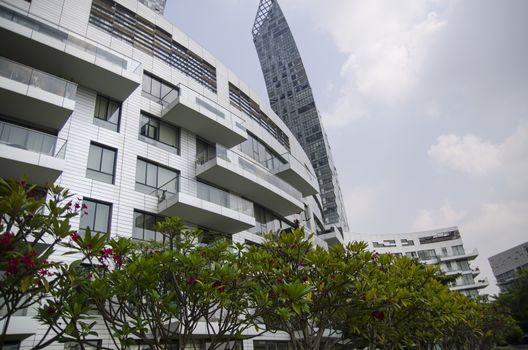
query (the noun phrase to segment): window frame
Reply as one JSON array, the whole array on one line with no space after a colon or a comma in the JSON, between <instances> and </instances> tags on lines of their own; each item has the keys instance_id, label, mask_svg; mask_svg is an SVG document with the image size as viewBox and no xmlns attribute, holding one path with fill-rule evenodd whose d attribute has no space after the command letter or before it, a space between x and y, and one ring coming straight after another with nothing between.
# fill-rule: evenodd
<instances>
[{"instance_id":1,"label":"window frame","mask_svg":"<svg viewBox=\"0 0 528 350\"><path fill-rule=\"evenodd\" d=\"M112 131L119 132L120 128L121 115L122 111L122 103L116 100L110 98L104 95L97 93L96 98L94 110L94 124ZM109 112L111 103L115 103L118 107L117 123L114 123L109 120L110 117ZM99 110L98 105L98 99L102 99L106 100L106 107L105 118L101 118L98 114Z\"/></svg>"},{"instance_id":2,"label":"window frame","mask_svg":"<svg viewBox=\"0 0 528 350\"><path fill-rule=\"evenodd\" d=\"M108 206L108 216L106 225L108 230L105 232L96 230L89 225L87 225L84 227L81 226L84 215L84 210L80 217L79 226L79 233L84 236L87 227L90 227L91 232L96 232L106 234L106 233L110 234L111 230L112 212L113 204L108 202L92 199L94 198L83 197L83 205L87 203L84 202L90 202L95 203L95 214L93 220L93 227L97 221L97 205L103 205ZM87 210L88 214L86 215L91 215Z\"/></svg>"},{"instance_id":3,"label":"window frame","mask_svg":"<svg viewBox=\"0 0 528 350\"><path fill-rule=\"evenodd\" d=\"M159 242L163 240L163 235L159 232L156 230L154 230L154 238L153 240L145 239L145 225L146 221L147 220L143 219L142 235L142 238L139 238L139 237L135 235L137 226L136 225L136 214L143 215L143 216L148 215L154 217L155 221L155 224L166 219L166 217L152 213L147 212L145 211L134 209L133 214L133 222L132 235L132 239L136 240L145 241L155 241Z\"/></svg>"},{"instance_id":4,"label":"window frame","mask_svg":"<svg viewBox=\"0 0 528 350\"><path fill-rule=\"evenodd\" d=\"M111 184L114 184L115 180L115 176L117 159L118 150L114 148L94 142L90 142L90 146L88 156L86 177L94 180ZM112 173L110 174L103 171L102 172L103 157L104 151L110 151L114 152L113 162L112 169ZM99 156L99 169L90 168L90 154L92 150L92 146L101 148L101 152ZM90 172L89 171L93 172L102 173L100 174L111 176L111 182L107 182L97 178L89 176Z\"/></svg>"},{"instance_id":5,"label":"window frame","mask_svg":"<svg viewBox=\"0 0 528 350\"><path fill-rule=\"evenodd\" d=\"M180 178L180 171L175 169L170 168L151 161L142 157L138 157L136 163L135 184L146 187L153 190L152 192L159 190L163 190L168 193L172 194L176 194L179 190L180 182L179 184ZM159 187L168 183L159 184L159 168L162 168L168 171L176 173L175 175L170 181L177 179L176 184L175 192L168 191ZM149 165L156 167L156 172L155 176L156 182L156 186L149 185L147 179L149 178L148 173ZM145 171L144 176L145 182L139 182L138 179L139 163L140 161L145 163ZM136 191L138 188L136 185Z\"/></svg>"},{"instance_id":6,"label":"window frame","mask_svg":"<svg viewBox=\"0 0 528 350\"><path fill-rule=\"evenodd\" d=\"M176 150L176 154L180 155L181 141L181 130L178 126L167 123L162 120L143 111L140 111L140 121L139 134L145 142L145 138L156 143L157 146L170 147L170 150ZM176 146L165 142L161 139L162 128L171 129L174 131L176 140ZM144 133L143 131L145 126L147 126L149 132ZM150 136L149 133L152 129L154 132L154 137ZM143 124L144 118L148 119L147 123ZM157 122L157 126L153 125Z\"/></svg>"}]
</instances>

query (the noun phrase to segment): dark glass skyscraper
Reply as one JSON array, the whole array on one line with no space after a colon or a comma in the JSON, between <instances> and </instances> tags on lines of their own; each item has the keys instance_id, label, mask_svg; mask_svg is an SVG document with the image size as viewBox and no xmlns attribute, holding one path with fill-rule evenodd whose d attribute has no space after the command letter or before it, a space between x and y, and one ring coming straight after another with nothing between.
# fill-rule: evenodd
<instances>
[{"instance_id":1,"label":"dark glass skyscraper","mask_svg":"<svg viewBox=\"0 0 528 350\"><path fill-rule=\"evenodd\" d=\"M340 187L330 148L312 92L302 60L294 39L280 6L276 0L260 0L259 6L252 32L254 42L258 55L263 73L271 106L274 111L286 124L294 134L309 157L314 168L320 185L325 224L329 225L334 224L348 231L348 226Z\"/></svg>"}]
</instances>

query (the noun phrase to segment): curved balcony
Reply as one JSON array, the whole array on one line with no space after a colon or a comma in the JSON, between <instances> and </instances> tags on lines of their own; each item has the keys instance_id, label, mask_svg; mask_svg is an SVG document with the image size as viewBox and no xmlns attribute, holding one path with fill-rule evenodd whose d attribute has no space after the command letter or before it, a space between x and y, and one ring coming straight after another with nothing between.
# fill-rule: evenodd
<instances>
[{"instance_id":1,"label":"curved balcony","mask_svg":"<svg viewBox=\"0 0 528 350\"><path fill-rule=\"evenodd\" d=\"M451 254L438 255L438 257L442 263L443 262L455 260L474 260L478 255L478 249L474 249L469 251L466 250L458 252L455 252Z\"/></svg>"},{"instance_id":2,"label":"curved balcony","mask_svg":"<svg viewBox=\"0 0 528 350\"><path fill-rule=\"evenodd\" d=\"M178 216L187 221L200 224L202 226L228 233L236 233L255 226L255 221L252 203L242 198L218 188L190 179L178 176L152 192L151 194L157 196L159 201L158 206L158 213L165 216Z\"/></svg>"},{"instance_id":3,"label":"curved balcony","mask_svg":"<svg viewBox=\"0 0 528 350\"><path fill-rule=\"evenodd\" d=\"M0 42L17 44L8 45L2 54L17 61L59 76L64 77L119 101L126 99L140 84L142 71L140 63L99 44L85 38L83 34L77 35L66 29L41 17L34 18L5 7L0 6Z\"/></svg>"},{"instance_id":4,"label":"curved balcony","mask_svg":"<svg viewBox=\"0 0 528 350\"><path fill-rule=\"evenodd\" d=\"M14 117L29 124L52 130L60 130L68 119L75 107L76 84L10 60L4 57L0 57L0 113Z\"/></svg>"},{"instance_id":5,"label":"curved balcony","mask_svg":"<svg viewBox=\"0 0 528 350\"><path fill-rule=\"evenodd\" d=\"M477 289L481 289L486 288L489 284L489 282L487 278L483 278L485 279L480 279L471 283L453 285L449 286L449 289L453 291L459 291Z\"/></svg>"},{"instance_id":6,"label":"curved balcony","mask_svg":"<svg viewBox=\"0 0 528 350\"><path fill-rule=\"evenodd\" d=\"M197 160L196 176L199 178L240 194L252 201L272 210L280 215L285 216L301 212L304 206L301 200L301 193L283 180L270 172L267 168L257 163L247 156L239 154L221 147L217 147L216 154L210 158L204 158L203 155L198 155Z\"/></svg>"},{"instance_id":7,"label":"curved balcony","mask_svg":"<svg viewBox=\"0 0 528 350\"><path fill-rule=\"evenodd\" d=\"M288 162L285 164L281 164L280 166L273 170L273 173L280 177L296 188L302 193L304 197L319 193L319 188L316 176L309 171L308 168L290 153L286 153L281 156Z\"/></svg>"},{"instance_id":8,"label":"curved balcony","mask_svg":"<svg viewBox=\"0 0 528 350\"><path fill-rule=\"evenodd\" d=\"M232 147L241 143L247 139L247 133L244 125L244 120L233 114L213 101L208 99L185 85L179 83L178 87L179 91L177 98L169 104L163 107L161 114L162 119L172 124L180 126L208 140L228 147Z\"/></svg>"},{"instance_id":9,"label":"curved balcony","mask_svg":"<svg viewBox=\"0 0 528 350\"><path fill-rule=\"evenodd\" d=\"M7 178L19 179L23 176L27 176L29 183L43 185L49 182L54 182L61 174L64 171L66 164L64 159L66 150L66 141L55 136L6 122L0 121L0 177Z\"/></svg>"}]
</instances>

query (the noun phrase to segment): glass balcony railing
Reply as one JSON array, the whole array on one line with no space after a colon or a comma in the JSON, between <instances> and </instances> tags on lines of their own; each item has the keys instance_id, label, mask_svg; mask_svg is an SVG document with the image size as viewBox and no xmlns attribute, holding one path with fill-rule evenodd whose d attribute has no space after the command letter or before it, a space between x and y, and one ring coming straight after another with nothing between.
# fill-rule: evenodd
<instances>
[{"instance_id":1,"label":"glass balcony railing","mask_svg":"<svg viewBox=\"0 0 528 350\"><path fill-rule=\"evenodd\" d=\"M282 157L286 159L290 165L291 168L301 171L305 178L309 179L309 181L313 183L317 183L317 180L314 174L310 172L310 170L305 166L303 162L300 161L294 156L290 153L284 153L286 154L282 154ZM279 166L278 171L282 171L282 167Z\"/></svg>"},{"instance_id":2,"label":"glass balcony railing","mask_svg":"<svg viewBox=\"0 0 528 350\"><path fill-rule=\"evenodd\" d=\"M438 256L440 259L444 259L455 258L461 256L476 256L478 255L478 251L475 247L475 249L469 250L461 250L454 252L446 254L438 254Z\"/></svg>"},{"instance_id":3,"label":"glass balcony railing","mask_svg":"<svg viewBox=\"0 0 528 350\"><path fill-rule=\"evenodd\" d=\"M44 72L35 69L10 60L0 56L0 76L21 83L38 88L62 97L70 99L74 99L77 89L77 84L65 80Z\"/></svg>"},{"instance_id":4,"label":"glass balcony railing","mask_svg":"<svg viewBox=\"0 0 528 350\"><path fill-rule=\"evenodd\" d=\"M63 28L57 24L53 23L42 17L33 15L30 17L17 12L0 5L0 18L4 18L53 39L65 44L66 49L71 48L83 51L94 56L96 60L101 60L119 68L139 76L141 73L141 64L138 62L98 43L92 42L82 34L77 37L69 33L71 30Z\"/></svg>"},{"instance_id":5,"label":"glass balcony railing","mask_svg":"<svg viewBox=\"0 0 528 350\"><path fill-rule=\"evenodd\" d=\"M66 150L67 141L52 135L2 121L0 121L0 144L4 144L10 146L46 155L57 158L64 159Z\"/></svg>"},{"instance_id":6,"label":"glass balcony railing","mask_svg":"<svg viewBox=\"0 0 528 350\"><path fill-rule=\"evenodd\" d=\"M231 129L238 129L243 132L246 132L245 120L237 115L232 113L227 109L222 106L216 102L206 97L202 94L187 86L182 84L178 84L179 93L177 99L184 98L196 105L195 106L206 110L212 114L219 121L226 123L230 123Z\"/></svg>"},{"instance_id":7,"label":"glass balcony railing","mask_svg":"<svg viewBox=\"0 0 528 350\"><path fill-rule=\"evenodd\" d=\"M235 165L253 174L287 193L296 199L300 201L302 197L301 193L286 182L272 173L265 167L257 163L248 156L236 153L217 144L216 149L216 154L211 154L207 155L203 154L198 154L196 162L198 166L204 164L208 161L217 157Z\"/></svg>"},{"instance_id":8,"label":"glass balcony railing","mask_svg":"<svg viewBox=\"0 0 528 350\"><path fill-rule=\"evenodd\" d=\"M178 193L183 193L199 199L219 205L226 208L231 209L254 218L254 208L253 203L238 196L223 190L195 180L179 176L168 181L150 193L156 195L160 201L166 200Z\"/></svg>"}]
</instances>

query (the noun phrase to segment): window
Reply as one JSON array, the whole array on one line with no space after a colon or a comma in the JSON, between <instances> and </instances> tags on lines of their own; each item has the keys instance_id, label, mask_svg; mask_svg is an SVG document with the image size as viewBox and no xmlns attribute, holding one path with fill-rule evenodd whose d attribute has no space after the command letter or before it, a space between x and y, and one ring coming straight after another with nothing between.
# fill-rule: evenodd
<instances>
[{"instance_id":1,"label":"window","mask_svg":"<svg viewBox=\"0 0 528 350\"><path fill-rule=\"evenodd\" d=\"M418 251L418 255L421 260L428 260L432 259L436 257L436 253L434 249L429 249L431 250L422 250Z\"/></svg>"},{"instance_id":2,"label":"window","mask_svg":"<svg viewBox=\"0 0 528 350\"><path fill-rule=\"evenodd\" d=\"M79 229L80 233L84 235L86 228L89 227L93 231L97 232L106 233L110 232L111 204L104 203L96 201L89 199L83 199L83 203L88 207L84 210L80 218L80 225Z\"/></svg>"},{"instance_id":3,"label":"window","mask_svg":"<svg viewBox=\"0 0 528 350\"><path fill-rule=\"evenodd\" d=\"M155 194L156 190L163 190L159 195L170 193L175 194L178 190L178 172L141 159L137 159L136 178L136 190L148 194Z\"/></svg>"},{"instance_id":4,"label":"window","mask_svg":"<svg viewBox=\"0 0 528 350\"><path fill-rule=\"evenodd\" d=\"M464 249L462 245L457 245L459 246L452 246L453 255L464 255L465 253Z\"/></svg>"},{"instance_id":5,"label":"window","mask_svg":"<svg viewBox=\"0 0 528 350\"><path fill-rule=\"evenodd\" d=\"M119 125L121 106L118 102L109 99L98 94L96 98L96 103L94 115L94 124L118 132L119 130Z\"/></svg>"},{"instance_id":6,"label":"window","mask_svg":"<svg viewBox=\"0 0 528 350\"><path fill-rule=\"evenodd\" d=\"M136 239L142 240L153 241L163 241L163 235L159 232L156 231L156 224L164 220L164 217L138 211L134 211L134 224L132 237Z\"/></svg>"},{"instance_id":7,"label":"window","mask_svg":"<svg viewBox=\"0 0 528 350\"><path fill-rule=\"evenodd\" d=\"M113 184L114 180L115 166L116 154L116 150L102 146L97 144L91 143L89 152L87 168L86 177L96 180L108 183Z\"/></svg>"},{"instance_id":8,"label":"window","mask_svg":"<svg viewBox=\"0 0 528 350\"><path fill-rule=\"evenodd\" d=\"M212 144L204 140L197 138L196 143L196 160L197 164L203 164L217 156L216 152L216 148L215 144Z\"/></svg>"},{"instance_id":9,"label":"window","mask_svg":"<svg viewBox=\"0 0 528 350\"><path fill-rule=\"evenodd\" d=\"M163 145L167 145L176 149L179 154L179 129L175 126L166 123L157 118L148 115L144 113L141 113L140 120L140 135L152 140L162 143ZM146 141L145 139L142 140Z\"/></svg>"},{"instance_id":10,"label":"window","mask_svg":"<svg viewBox=\"0 0 528 350\"><path fill-rule=\"evenodd\" d=\"M174 101L178 96L178 88L154 76L144 72L143 76L142 87L142 95L146 97L155 102L159 103L163 105L167 105Z\"/></svg>"}]
</instances>

